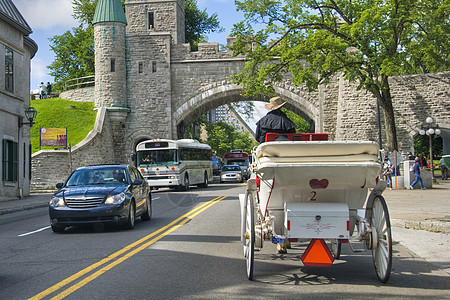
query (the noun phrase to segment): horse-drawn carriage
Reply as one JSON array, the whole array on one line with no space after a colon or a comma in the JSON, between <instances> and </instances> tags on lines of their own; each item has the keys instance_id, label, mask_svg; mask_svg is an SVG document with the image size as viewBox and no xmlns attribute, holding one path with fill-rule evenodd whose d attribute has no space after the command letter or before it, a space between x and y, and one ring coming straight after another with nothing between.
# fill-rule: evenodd
<instances>
[{"instance_id":1,"label":"horse-drawn carriage","mask_svg":"<svg viewBox=\"0 0 450 300\"><path fill-rule=\"evenodd\" d=\"M266 141L253 150L252 175L248 182L245 194L239 195L241 206L241 240L244 245L244 254L247 264L247 276L252 281L254 274L254 253L263 247L263 241L270 241L275 244L280 243L310 242L301 258L304 266L330 266L340 255L342 243L363 244L363 249L372 251L373 260L378 278L381 282L386 282L390 276L392 260L392 246L390 222L387 206L382 195L387 183L378 180L382 167L379 157L379 148L376 143L363 141L326 141L326 134L285 134L290 140L282 141L272 141L277 134L267 134Z\"/></svg>"}]
</instances>

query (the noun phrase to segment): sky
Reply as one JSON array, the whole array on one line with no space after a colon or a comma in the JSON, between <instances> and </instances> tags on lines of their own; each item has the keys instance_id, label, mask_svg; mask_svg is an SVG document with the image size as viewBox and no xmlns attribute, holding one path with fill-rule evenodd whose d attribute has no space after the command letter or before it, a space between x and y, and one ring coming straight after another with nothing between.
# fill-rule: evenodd
<instances>
[{"instance_id":1,"label":"sky","mask_svg":"<svg viewBox=\"0 0 450 300\"><path fill-rule=\"evenodd\" d=\"M53 83L53 77L48 74L47 66L51 64L54 59L54 55L50 48L50 38L56 35L60 35L78 25L78 21L73 18L72 0L12 0L31 28L33 32L30 36L38 45L38 50L31 62L31 71L30 90L37 90L37 85L41 82L47 83L48 82ZM220 25L226 30L221 33L214 33L207 35L208 42L217 42L226 46L226 38L230 34L233 24L243 20L243 13L236 11L234 0L197 0L198 8L203 11L205 8L209 16L217 12ZM253 121L248 122L252 125Z\"/></svg>"}]
</instances>

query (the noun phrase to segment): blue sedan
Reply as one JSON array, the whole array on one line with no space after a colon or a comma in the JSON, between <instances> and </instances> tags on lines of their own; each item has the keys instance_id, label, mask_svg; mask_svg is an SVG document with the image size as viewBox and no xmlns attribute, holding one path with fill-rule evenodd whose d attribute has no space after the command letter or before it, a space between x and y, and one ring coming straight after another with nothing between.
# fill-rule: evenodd
<instances>
[{"instance_id":1,"label":"blue sedan","mask_svg":"<svg viewBox=\"0 0 450 300\"><path fill-rule=\"evenodd\" d=\"M65 183L59 183L55 186L60 189L53 195L49 204L49 212L51 227L54 232L63 232L66 227L85 224L106 223L120 224L129 229L133 229L135 225L135 218L140 216L143 221L149 221L152 215L151 192L147 182L135 167L128 165L103 165L78 168L68 177Z\"/></svg>"}]
</instances>

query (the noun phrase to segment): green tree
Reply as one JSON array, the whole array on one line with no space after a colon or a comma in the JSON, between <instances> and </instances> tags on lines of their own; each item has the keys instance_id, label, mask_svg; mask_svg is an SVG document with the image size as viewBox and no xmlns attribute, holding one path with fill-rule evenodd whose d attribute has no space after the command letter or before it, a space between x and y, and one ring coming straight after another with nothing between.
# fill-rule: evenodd
<instances>
[{"instance_id":1,"label":"green tree","mask_svg":"<svg viewBox=\"0 0 450 300\"><path fill-rule=\"evenodd\" d=\"M71 79L92 75L95 73L95 65L93 35L93 27L83 28L82 25L72 29L72 32L68 31L61 35L57 35L51 38L50 49L55 53L55 59L47 68L51 70L50 75L53 76L56 83L54 86L55 89L60 91L64 88L61 86L62 82Z\"/></svg>"},{"instance_id":2,"label":"green tree","mask_svg":"<svg viewBox=\"0 0 450 300\"><path fill-rule=\"evenodd\" d=\"M293 112L283 107L282 110L287 116L287 117L295 123L296 127L295 126L296 132L297 133L309 133L311 129L310 126L311 125L304 120L304 119Z\"/></svg>"},{"instance_id":3,"label":"green tree","mask_svg":"<svg viewBox=\"0 0 450 300\"><path fill-rule=\"evenodd\" d=\"M250 153L254 146L259 145L254 139L250 138L247 134L236 131L234 127L223 122L212 123L210 122L205 122L205 124L208 136L207 144L211 146L213 152L216 152L219 157L223 157L227 153L228 153L233 149L243 149L245 152Z\"/></svg>"},{"instance_id":4,"label":"green tree","mask_svg":"<svg viewBox=\"0 0 450 300\"><path fill-rule=\"evenodd\" d=\"M206 42L206 34L214 32L223 32L224 28L220 27L217 13L215 13L210 16L208 16L206 9L202 11L197 7L197 0L185 0L185 42L191 44L191 50L196 51L198 48L198 42Z\"/></svg>"},{"instance_id":5,"label":"green tree","mask_svg":"<svg viewBox=\"0 0 450 300\"><path fill-rule=\"evenodd\" d=\"M94 75L95 69L93 25L92 23L98 0L73 0L74 16L80 23L79 27L75 27L61 35L57 35L50 38L50 47L55 55L55 60L47 67L50 71L50 75L53 76L56 83L54 86L55 90L62 90L61 82L71 79L85 76ZM209 16L205 10L201 11L198 9L196 0L187 0L185 3L185 20L186 26L185 30L186 42L191 44L192 49L197 49L198 43L206 40L206 34L216 31L222 32L224 29L220 27L217 14ZM122 1L123 6L125 1Z\"/></svg>"},{"instance_id":6,"label":"green tree","mask_svg":"<svg viewBox=\"0 0 450 300\"><path fill-rule=\"evenodd\" d=\"M244 69L233 78L235 82L242 85L248 96L262 94L270 95L274 94L273 84L282 80L285 74L290 74L294 85L306 84L309 88L314 89L319 85L327 82L335 75L342 72L347 80L358 83L358 89L365 89L375 97L383 111L387 141L387 148L391 150L398 149L395 120L388 76L449 70L450 36L449 12L450 0L363 0L359 1L341 0L294 0L290 1L236 0L237 9L244 11L246 19L233 26L232 35L238 38L231 48L235 55L245 55L248 59ZM254 30L255 24L262 25L262 29Z\"/></svg>"}]
</instances>

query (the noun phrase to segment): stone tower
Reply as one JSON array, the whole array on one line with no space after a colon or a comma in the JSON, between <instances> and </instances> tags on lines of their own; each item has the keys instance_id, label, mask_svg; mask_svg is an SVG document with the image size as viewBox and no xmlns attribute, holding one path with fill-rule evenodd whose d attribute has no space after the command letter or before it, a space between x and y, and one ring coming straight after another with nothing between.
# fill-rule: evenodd
<instances>
[{"instance_id":1,"label":"stone tower","mask_svg":"<svg viewBox=\"0 0 450 300\"><path fill-rule=\"evenodd\" d=\"M97 6L93 20L94 30L95 54L95 86L94 99L96 107L121 108L127 107L126 92L126 73L125 50L126 27L127 23L121 2L120 0L99 0Z\"/></svg>"},{"instance_id":2,"label":"stone tower","mask_svg":"<svg viewBox=\"0 0 450 300\"><path fill-rule=\"evenodd\" d=\"M155 0L142 0L140 1L126 1L126 16L129 21L129 25L127 29L127 33L151 34L149 35L156 34L158 35L165 34L171 35L171 44L180 44L185 42L185 10L184 8L185 0L169 0L165 1Z\"/></svg>"},{"instance_id":3,"label":"stone tower","mask_svg":"<svg viewBox=\"0 0 450 300\"><path fill-rule=\"evenodd\" d=\"M105 124L109 126L114 155L109 158L109 163L116 163L124 161L125 146L123 140L127 130L126 125L128 114L130 110L127 99L126 43L126 29L127 23L124 11L120 0L99 0L96 9L93 21L94 29L95 57L95 77L94 100L97 109L106 109Z\"/></svg>"}]
</instances>

